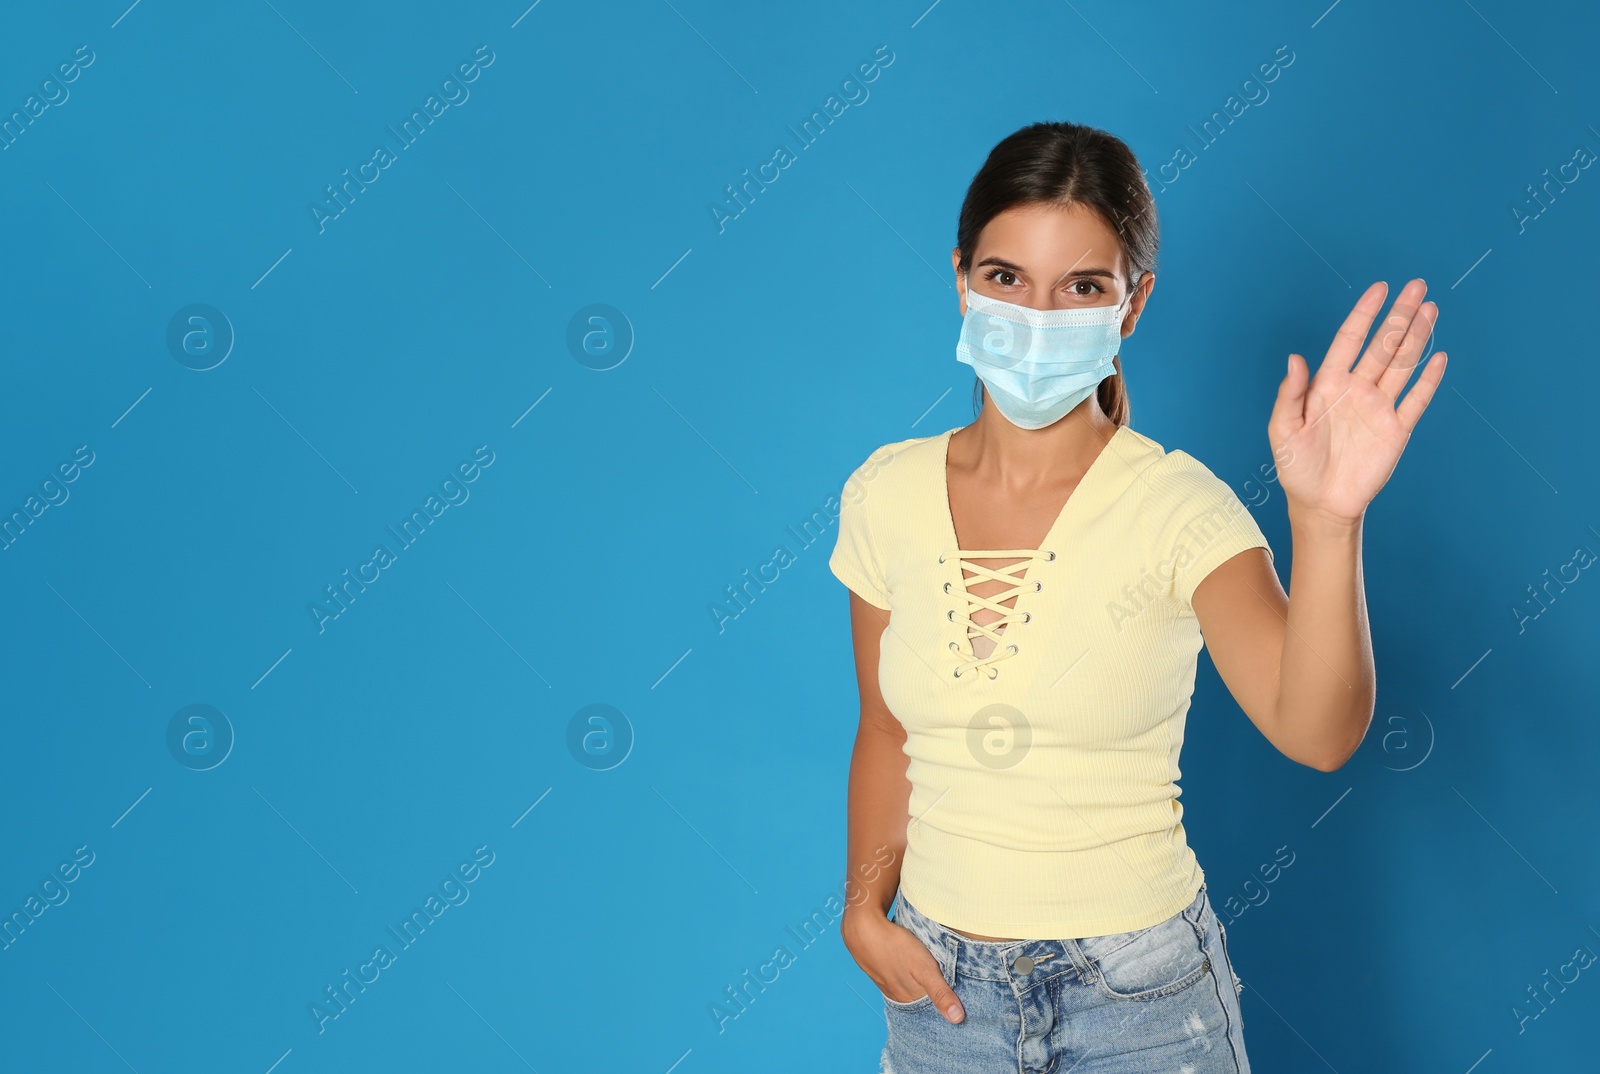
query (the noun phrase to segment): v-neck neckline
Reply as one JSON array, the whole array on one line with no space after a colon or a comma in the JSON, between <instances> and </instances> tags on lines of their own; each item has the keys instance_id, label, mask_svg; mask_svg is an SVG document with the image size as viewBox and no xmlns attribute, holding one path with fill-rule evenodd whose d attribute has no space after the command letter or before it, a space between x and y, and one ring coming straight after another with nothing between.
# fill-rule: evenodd
<instances>
[{"instance_id":1,"label":"v-neck neckline","mask_svg":"<svg viewBox=\"0 0 1600 1074\"><path fill-rule=\"evenodd\" d=\"M1081 500L1085 484L1094 479L1113 450L1113 444L1128 426L1120 424L1106 441L1065 501L1038 548L1026 550L1036 552L1050 551L1051 542L1065 522L1075 503ZM943 436L944 442L939 461L939 481L940 495L949 547L959 554L977 551L993 551L993 549L963 549L955 524L950 498L948 466L950 441L956 431L963 427L949 429ZM977 557L982 558L1004 558L1000 557Z\"/></svg>"}]
</instances>

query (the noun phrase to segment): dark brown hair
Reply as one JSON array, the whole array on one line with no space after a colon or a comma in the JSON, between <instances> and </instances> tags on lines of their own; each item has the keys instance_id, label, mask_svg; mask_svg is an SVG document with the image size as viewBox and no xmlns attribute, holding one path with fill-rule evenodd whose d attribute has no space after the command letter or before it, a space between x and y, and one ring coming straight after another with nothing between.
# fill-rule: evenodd
<instances>
[{"instance_id":1,"label":"dark brown hair","mask_svg":"<svg viewBox=\"0 0 1600 1074\"><path fill-rule=\"evenodd\" d=\"M1124 142L1103 130L1069 122L1038 122L1017 131L996 144L969 186L960 211L957 233L960 273L967 273L982 228L999 213L1031 202L1059 206L1078 204L1090 209L1117 232L1132 275L1126 282L1130 291L1156 265L1159 231L1154 201L1136 157ZM1127 425L1132 415L1119 357L1113 360L1117 371L1099 384L1097 396L1102 411L1117 425ZM982 403L982 380L974 380L974 415Z\"/></svg>"}]
</instances>

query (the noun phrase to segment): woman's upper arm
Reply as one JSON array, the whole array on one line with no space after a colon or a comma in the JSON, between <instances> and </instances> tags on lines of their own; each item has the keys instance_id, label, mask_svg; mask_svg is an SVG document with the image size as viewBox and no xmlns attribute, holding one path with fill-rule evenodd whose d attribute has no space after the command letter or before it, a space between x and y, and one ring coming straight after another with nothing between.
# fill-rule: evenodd
<instances>
[{"instance_id":1,"label":"woman's upper arm","mask_svg":"<svg viewBox=\"0 0 1600 1074\"><path fill-rule=\"evenodd\" d=\"M860 700L860 716L862 725L876 727L904 739L904 728L890 711L883 699L879 683L880 644L889 620L889 613L868 602L852 590L848 590L853 643Z\"/></svg>"},{"instance_id":2,"label":"woman's upper arm","mask_svg":"<svg viewBox=\"0 0 1600 1074\"><path fill-rule=\"evenodd\" d=\"M1207 649L1223 681L1243 711L1274 745L1274 719L1279 687L1279 671L1287 626L1288 600L1265 549L1258 547L1245 550L1217 565L1196 585L1191 602Z\"/></svg>"}]
</instances>

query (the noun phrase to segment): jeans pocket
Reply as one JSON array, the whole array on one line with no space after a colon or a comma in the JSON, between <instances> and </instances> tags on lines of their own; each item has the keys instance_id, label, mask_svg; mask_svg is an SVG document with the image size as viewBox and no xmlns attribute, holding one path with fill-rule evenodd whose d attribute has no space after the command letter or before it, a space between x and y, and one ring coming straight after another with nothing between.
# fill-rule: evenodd
<instances>
[{"instance_id":1,"label":"jeans pocket","mask_svg":"<svg viewBox=\"0 0 1600 1074\"><path fill-rule=\"evenodd\" d=\"M1211 966L1200 936L1186 914L1181 912L1162 922L1133 932L1087 938L1077 941L1086 958L1096 971L1096 985L1101 992L1115 999L1150 1000L1180 992L1198 982Z\"/></svg>"},{"instance_id":2,"label":"jeans pocket","mask_svg":"<svg viewBox=\"0 0 1600 1074\"><path fill-rule=\"evenodd\" d=\"M903 1003L892 999L884 993L883 998L886 1006L891 1010L902 1013L911 1013L932 1006L933 1001L930 994L926 994L915 1000Z\"/></svg>"}]
</instances>

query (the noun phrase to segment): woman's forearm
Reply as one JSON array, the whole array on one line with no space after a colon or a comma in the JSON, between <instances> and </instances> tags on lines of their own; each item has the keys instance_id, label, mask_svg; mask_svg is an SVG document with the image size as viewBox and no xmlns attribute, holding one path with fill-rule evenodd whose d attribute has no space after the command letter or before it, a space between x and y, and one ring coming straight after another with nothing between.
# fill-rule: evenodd
<instances>
[{"instance_id":1,"label":"woman's forearm","mask_svg":"<svg viewBox=\"0 0 1600 1074\"><path fill-rule=\"evenodd\" d=\"M903 751L904 735L864 719L856 735L849 773L847 813L847 901L843 929L864 918L885 919L897 891L905 846L911 788L907 775L907 757Z\"/></svg>"},{"instance_id":2,"label":"woman's forearm","mask_svg":"<svg viewBox=\"0 0 1600 1074\"><path fill-rule=\"evenodd\" d=\"M1343 764L1359 745L1370 722L1375 701L1375 676L1361 566L1361 518L1347 524L1291 507L1289 513L1293 547L1287 622L1280 665L1279 688L1275 719L1285 741L1292 744L1291 755L1319 759L1313 765L1329 772Z\"/></svg>"}]
</instances>

